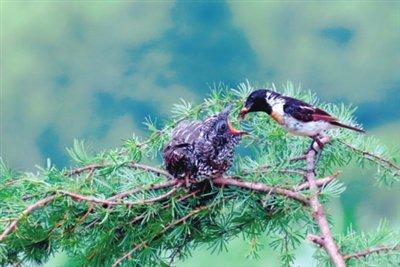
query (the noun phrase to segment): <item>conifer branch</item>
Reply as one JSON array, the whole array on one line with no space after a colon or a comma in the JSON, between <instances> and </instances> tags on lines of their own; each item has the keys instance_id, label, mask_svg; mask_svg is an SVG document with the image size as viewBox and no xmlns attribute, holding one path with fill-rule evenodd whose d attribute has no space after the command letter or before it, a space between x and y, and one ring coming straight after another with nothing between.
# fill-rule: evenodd
<instances>
[{"instance_id":1,"label":"conifer branch","mask_svg":"<svg viewBox=\"0 0 400 267\"><path fill-rule=\"evenodd\" d=\"M42 199L35 203L29 206L24 210L23 211L19 217L13 220L10 224L3 232L0 236L0 242L2 242L8 235L14 231L17 227L18 222L31 213L35 210L38 209L51 202L58 196L54 194Z\"/></svg>"},{"instance_id":2,"label":"conifer branch","mask_svg":"<svg viewBox=\"0 0 400 267\"><path fill-rule=\"evenodd\" d=\"M320 236L312 234L309 234L307 237L310 241L318 245L322 248L323 248L325 244L324 242L324 238Z\"/></svg>"},{"instance_id":3,"label":"conifer branch","mask_svg":"<svg viewBox=\"0 0 400 267\"><path fill-rule=\"evenodd\" d=\"M324 152L322 161L317 162L317 154L323 151L314 144L314 150L303 151L308 140L304 138L290 138L265 116L246 121L245 127L255 138L242 140L245 145L256 144L256 148L249 159L241 162L240 169L228 176L199 181L193 180L189 188L161 167L141 163L144 156L147 163L160 153L172 129L180 122L189 118L197 119L214 114L229 102L234 104L236 111L253 88L248 83L237 90L226 90L225 86L219 87L202 104L194 106L184 101L173 109L174 118L159 129L150 121L146 122L151 136L146 141L136 137L125 141L124 147L89 156L81 142L69 151L78 166L67 171L58 169L50 164L35 174L12 172L0 161L1 198L0 215L0 265L10 265L43 260L60 249L64 250L81 260L83 265L116 265L138 261L143 265L156 265L168 259L172 262L176 256L184 258L200 245L223 247L227 240L241 233L247 239L253 240L267 233L270 247L281 255L282 265L288 266L294 262L293 252L306 237L320 248L316 250L319 265L328 260L337 266L344 266L345 260L349 265L361 258L384 252L396 259L400 256L398 243L394 246L379 246L374 235L369 243L363 234L355 242L352 236L333 238L320 196L338 196L344 189L343 185L335 180L339 172L318 179L315 173L318 164L318 173L328 173L354 159L358 162L371 161L378 167L384 167L385 172L378 172L378 177L397 182L400 168L395 160L376 154L383 147L370 143L371 152L365 151L354 144L363 144L365 137L337 131L333 137L342 144L332 142ZM357 124L351 118L352 110L331 105L326 110L339 118L344 118L352 124ZM315 102L315 97L289 88L285 94L298 97L309 102ZM384 244L390 244L394 232L382 230L378 236L385 236ZM312 219L319 229L316 233L309 231L314 227L302 227L298 230L299 225L309 225ZM251 244L252 254L257 254L257 244ZM303 176L306 181L299 181ZM131 262L125 262L134 257Z\"/></svg>"},{"instance_id":4,"label":"conifer branch","mask_svg":"<svg viewBox=\"0 0 400 267\"><path fill-rule=\"evenodd\" d=\"M141 164L134 161L131 161L126 163L120 164L123 166L128 166L129 168L136 169L141 169L141 170L153 173L159 176L160 175L164 176L170 179L174 179L174 177L164 170L154 167L146 165ZM66 174L67 176L71 176L78 175L84 172L88 171L92 171L97 169L101 169L109 167L114 167L114 165L110 164L91 164L89 165L73 169Z\"/></svg>"},{"instance_id":5,"label":"conifer branch","mask_svg":"<svg viewBox=\"0 0 400 267\"><path fill-rule=\"evenodd\" d=\"M155 184L151 184L150 186L144 187L139 187L120 192L109 198L108 199L109 201L113 201L118 199L122 199L129 196L141 191L148 190L155 190L167 188L174 186L176 186L179 182L180 181L176 179L172 179L164 182L162 182Z\"/></svg>"},{"instance_id":6,"label":"conifer branch","mask_svg":"<svg viewBox=\"0 0 400 267\"><path fill-rule=\"evenodd\" d=\"M316 182L315 176L316 164L316 153L321 153L323 149L318 146L317 142L313 142L312 146L306 154L306 162L307 172L305 175L305 179L308 181L310 190L312 190L314 194L310 197L309 204L312 211L312 215L314 219L318 225L321 232L321 236L309 235L309 239L320 246L324 248L327 253L336 267L346 267L345 262L343 256L340 251L338 246L333 238L328 221L325 214L324 209L322 205L319 200L319 195L318 188ZM323 145L327 144L331 139L327 136L320 139L321 144Z\"/></svg>"},{"instance_id":7,"label":"conifer branch","mask_svg":"<svg viewBox=\"0 0 400 267\"><path fill-rule=\"evenodd\" d=\"M271 186L266 185L261 183L250 182L240 181L237 177L233 178L226 177L224 178L219 178L213 179L213 183L216 185L221 186L234 186L238 187L266 193L270 194L271 193L280 195L299 201L304 204L308 204L308 199L304 197L300 194L291 190L279 187Z\"/></svg>"},{"instance_id":8,"label":"conifer branch","mask_svg":"<svg viewBox=\"0 0 400 267\"><path fill-rule=\"evenodd\" d=\"M333 181L339 174L339 172L337 172L334 174L333 175L318 179L315 182L317 187L322 187L327 185ZM296 191L300 191L305 190L310 188L310 184L307 182L305 182L299 185L294 187L295 192Z\"/></svg>"},{"instance_id":9,"label":"conifer branch","mask_svg":"<svg viewBox=\"0 0 400 267\"><path fill-rule=\"evenodd\" d=\"M344 260L355 259L361 258L363 257L367 257L373 254L375 254L383 252L387 253L392 252L390 251L396 252L400 251L400 245L395 245L397 246L378 246L374 248L370 248L365 250L350 254L344 256Z\"/></svg>"},{"instance_id":10,"label":"conifer branch","mask_svg":"<svg viewBox=\"0 0 400 267\"><path fill-rule=\"evenodd\" d=\"M338 142L344 145L353 151L361 155L367 159L378 164L379 165L385 168L392 169L396 171L396 175L400 177L400 166L395 163L392 161L385 158L381 156L379 156L368 151L363 150L358 148L353 145L343 141L339 140L338 141Z\"/></svg>"},{"instance_id":11,"label":"conifer branch","mask_svg":"<svg viewBox=\"0 0 400 267\"><path fill-rule=\"evenodd\" d=\"M135 245L133 249L126 253L121 257L116 260L112 265L112 267L115 267L122 263L125 259L130 258L133 253L138 250L145 246L152 240L165 233L172 228L172 227L185 221L189 218L195 215L204 210L210 208L207 206L203 206L189 212L188 214L174 221L169 224L161 231L155 236L148 240L145 240L137 245Z\"/></svg>"}]
</instances>

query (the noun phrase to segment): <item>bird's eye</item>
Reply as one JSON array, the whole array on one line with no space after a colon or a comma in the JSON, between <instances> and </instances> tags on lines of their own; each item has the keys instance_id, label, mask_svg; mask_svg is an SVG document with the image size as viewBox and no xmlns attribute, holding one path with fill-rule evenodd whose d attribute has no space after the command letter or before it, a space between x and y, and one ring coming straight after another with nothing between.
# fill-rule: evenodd
<instances>
[{"instance_id":1,"label":"bird's eye","mask_svg":"<svg viewBox=\"0 0 400 267\"><path fill-rule=\"evenodd\" d=\"M223 131L224 131L228 128L227 127L226 123L222 123L220 126L220 130Z\"/></svg>"}]
</instances>

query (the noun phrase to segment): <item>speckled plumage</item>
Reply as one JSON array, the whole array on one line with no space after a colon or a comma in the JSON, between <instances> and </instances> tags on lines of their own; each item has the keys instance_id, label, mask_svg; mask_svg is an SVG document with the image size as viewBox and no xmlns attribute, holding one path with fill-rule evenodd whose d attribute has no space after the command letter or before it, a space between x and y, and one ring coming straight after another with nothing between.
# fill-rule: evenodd
<instances>
[{"instance_id":1,"label":"speckled plumage","mask_svg":"<svg viewBox=\"0 0 400 267\"><path fill-rule=\"evenodd\" d=\"M231 167L234 155L234 150L240 141L243 133L232 131L228 119L230 108L227 109L216 115L209 117L202 121L182 122L173 130L170 142L166 146L163 154L166 170L174 176L182 178L189 176L192 178L203 177L210 177L219 176L226 172Z\"/></svg>"}]
</instances>

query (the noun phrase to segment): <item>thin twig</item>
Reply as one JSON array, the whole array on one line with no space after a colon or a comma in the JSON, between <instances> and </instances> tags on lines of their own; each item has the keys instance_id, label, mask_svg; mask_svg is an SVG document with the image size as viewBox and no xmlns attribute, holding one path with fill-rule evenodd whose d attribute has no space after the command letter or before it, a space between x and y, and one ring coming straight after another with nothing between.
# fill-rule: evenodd
<instances>
[{"instance_id":1,"label":"thin twig","mask_svg":"<svg viewBox=\"0 0 400 267\"><path fill-rule=\"evenodd\" d=\"M98 164L91 164L86 166L85 166L74 169L73 169L67 173L67 176L79 175L80 174L83 172L89 171L93 171L93 170L106 167L106 165Z\"/></svg>"},{"instance_id":2,"label":"thin twig","mask_svg":"<svg viewBox=\"0 0 400 267\"><path fill-rule=\"evenodd\" d=\"M179 180L175 179L164 182L163 182L156 184L152 184L149 186L145 187L141 187L127 190L119 193L107 199L107 200L112 201L119 199L121 199L133 194L139 192L146 190L156 190L174 186L178 184Z\"/></svg>"},{"instance_id":3,"label":"thin twig","mask_svg":"<svg viewBox=\"0 0 400 267\"><path fill-rule=\"evenodd\" d=\"M163 200L169 197L174 193L175 193L178 188L182 186L182 182L180 183L179 183L172 189L164 194L161 195L150 199L146 199L133 202L125 202L128 206L141 205L156 202Z\"/></svg>"},{"instance_id":4,"label":"thin twig","mask_svg":"<svg viewBox=\"0 0 400 267\"><path fill-rule=\"evenodd\" d=\"M372 254L383 252L400 251L400 245L397 245L393 246L379 246L375 248L373 248L365 249L365 250L350 254L344 256L344 259L347 260L354 258L358 259L358 258L370 256Z\"/></svg>"},{"instance_id":5,"label":"thin twig","mask_svg":"<svg viewBox=\"0 0 400 267\"><path fill-rule=\"evenodd\" d=\"M290 162L294 162L304 160L306 159L306 156L304 155L296 157L294 157L289 159L288 161Z\"/></svg>"},{"instance_id":6,"label":"thin twig","mask_svg":"<svg viewBox=\"0 0 400 267\"><path fill-rule=\"evenodd\" d=\"M339 174L339 172L336 172L336 173L330 176L325 177L320 179L315 180L317 188L318 187L322 187L328 184L334 180ZM295 192L296 191L300 191L309 189L309 183L307 182L305 182L301 184L294 187Z\"/></svg>"},{"instance_id":7,"label":"thin twig","mask_svg":"<svg viewBox=\"0 0 400 267\"><path fill-rule=\"evenodd\" d=\"M58 190L57 193L71 197L73 200L78 201L83 201L91 203L107 205L108 206L118 205L120 204L124 205L128 205L127 203L121 202L110 201L106 199L101 199L91 196L87 196L76 193L63 190Z\"/></svg>"},{"instance_id":8,"label":"thin twig","mask_svg":"<svg viewBox=\"0 0 400 267\"><path fill-rule=\"evenodd\" d=\"M346 146L352 150L364 156L369 160L375 162L384 167L389 168L395 169L396 171L400 171L400 166L397 165L393 162L389 160L372 153L358 148L352 145L340 140L337 141ZM400 175L398 172L397 175Z\"/></svg>"},{"instance_id":9,"label":"thin twig","mask_svg":"<svg viewBox=\"0 0 400 267\"><path fill-rule=\"evenodd\" d=\"M176 202L180 202L186 199L195 195L201 191L202 190L198 189L188 194L184 195L176 200ZM145 217L145 215L143 214L136 217L132 220L131 219L130 224L133 224L139 221ZM165 209L171 206L170 203L161 207L161 209Z\"/></svg>"},{"instance_id":10,"label":"thin twig","mask_svg":"<svg viewBox=\"0 0 400 267\"><path fill-rule=\"evenodd\" d=\"M312 210L312 215L314 219L317 223L321 232L321 236L309 235L309 239L320 246L323 247L330 257L332 261L336 267L345 267L345 262L343 256L340 252L338 247L333 238L328 221L325 214L324 209L322 205L319 200L318 186L317 186L315 177L316 161L316 151L322 152L322 148L320 148L315 141L312 145L313 149L309 149L306 154L306 158L307 172L304 177L308 181L310 190L314 191L314 194L310 197L309 204ZM323 144L327 144L330 140L328 136L323 139L321 137L320 142Z\"/></svg>"},{"instance_id":11,"label":"thin twig","mask_svg":"<svg viewBox=\"0 0 400 267\"><path fill-rule=\"evenodd\" d=\"M301 170L290 169L286 168L280 169L276 169L275 167L268 165L263 165L265 166L261 166L253 170L247 170L243 171L244 176L245 175L254 174L259 174L271 172L273 171L282 173L291 174L295 174L303 176L305 172Z\"/></svg>"},{"instance_id":12,"label":"thin twig","mask_svg":"<svg viewBox=\"0 0 400 267\"><path fill-rule=\"evenodd\" d=\"M176 225L181 223L185 221L192 216L210 207L208 206L203 206L191 211L186 215L177 220L174 221L169 224L161 231L155 236L154 237L144 241L135 246L134 248L126 253L121 257L116 260L112 265L112 267L115 267L122 263L125 259L130 258L133 253L137 250L141 248L146 245L158 236L163 234Z\"/></svg>"},{"instance_id":13,"label":"thin twig","mask_svg":"<svg viewBox=\"0 0 400 267\"><path fill-rule=\"evenodd\" d=\"M175 177L170 174L166 171L161 169L150 166L137 163L133 162L131 162L128 166L133 169L140 169L149 172L155 173L155 174L164 176L169 179L174 181Z\"/></svg>"},{"instance_id":14,"label":"thin twig","mask_svg":"<svg viewBox=\"0 0 400 267\"><path fill-rule=\"evenodd\" d=\"M136 205L141 205L155 202L163 200L167 198L173 194L178 188L182 186L182 182L179 182L175 183L170 183L174 185L175 185L173 189L164 194L161 195L150 199L145 199L133 202L129 202L115 201L121 198L121 196L125 197L125 194L118 194L118 198L115 196L108 199L101 199L91 196L87 196L76 193L63 190L58 190L57 193L59 193L63 195L70 196L73 200L80 201L84 201L97 204L101 204L109 206L121 205L125 205L129 207ZM162 188L166 187L164 183Z\"/></svg>"},{"instance_id":15,"label":"thin twig","mask_svg":"<svg viewBox=\"0 0 400 267\"><path fill-rule=\"evenodd\" d=\"M261 183L240 181L236 178L225 177L223 178L216 178L212 180L215 185L220 186L234 186L261 192L272 193L285 196L289 198L291 198L301 202L304 204L308 204L308 199L304 197L299 193L288 189L273 186L269 186Z\"/></svg>"},{"instance_id":16,"label":"thin twig","mask_svg":"<svg viewBox=\"0 0 400 267\"><path fill-rule=\"evenodd\" d=\"M323 248L324 246L324 238L320 236L312 234L309 234L307 237L309 240Z\"/></svg>"},{"instance_id":17,"label":"thin twig","mask_svg":"<svg viewBox=\"0 0 400 267\"><path fill-rule=\"evenodd\" d=\"M35 203L27 207L21 214L18 218L14 219L11 223L3 232L0 236L0 242L1 242L11 233L16 229L18 222L26 216L33 212L35 210L41 207L46 205L51 202L56 198L56 194L54 194L42 199Z\"/></svg>"},{"instance_id":18,"label":"thin twig","mask_svg":"<svg viewBox=\"0 0 400 267\"><path fill-rule=\"evenodd\" d=\"M134 161L131 161L121 164L121 166L126 166L133 169L139 169L156 174L157 175L161 175L166 177L169 179L173 180L174 178L173 176L164 170L154 167L137 163ZM115 165L109 164L91 164L89 165L70 170L66 175L69 176L78 175L84 172L89 171L93 171L97 169L100 169L109 167L113 167Z\"/></svg>"},{"instance_id":19,"label":"thin twig","mask_svg":"<svg viewBox=\"0 0 400 267\"><path fill-rule=\"evenodd\" d=\"M13 221L17 218L2 218L1 217L0 222L4 223L2 222L8 222Z\"/></svg>"}]
</instances>

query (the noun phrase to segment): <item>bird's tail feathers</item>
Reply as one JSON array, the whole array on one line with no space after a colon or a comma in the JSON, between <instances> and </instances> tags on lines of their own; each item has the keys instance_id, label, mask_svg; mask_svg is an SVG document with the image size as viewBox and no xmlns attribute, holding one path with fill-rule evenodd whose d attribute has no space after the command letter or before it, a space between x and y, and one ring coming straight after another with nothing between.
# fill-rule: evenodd
<instances>
[{"instance_id":1,"label":"bird's tail feathers","mask_svg":"<svg viewBox=\"0 0 400 267\"><path fill-rule=\"evenodd\" d=\"M333 125L344 128L348 129L361 133L366 133L365 131L359 128L343 124L339 122L335 121L331 122L329 122Z\"/></svg>"}]
</instances>

